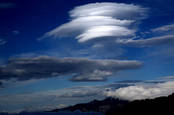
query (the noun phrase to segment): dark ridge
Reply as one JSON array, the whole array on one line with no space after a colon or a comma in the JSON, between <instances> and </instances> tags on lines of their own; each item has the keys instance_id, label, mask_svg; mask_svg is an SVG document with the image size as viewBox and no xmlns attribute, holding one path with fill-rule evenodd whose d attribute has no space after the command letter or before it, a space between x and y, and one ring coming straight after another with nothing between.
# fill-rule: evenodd
<instances>
[{"instance_id":1,"label":"dark ridge","mask_svg":"<svg viewBox=\"0 0 174 115\"><path fill-rule=\"evenodd\" d=\"M117 99L115 99L110 97L108 98L107 98L103 100L99 101L100 100L95 100L88 103L79 104L72 106L71 106L64 108L60 109L56 109L50 112L68 111L74 111L79 110L83 112L87 112L92 111L105 113L106 112L114 107L119 108L123 106L128 103L128 101Z\"/></svg>"},{"instance_id":2,"label":"dark ridge","mask_svg":"<svg viewBox=\"0 0 174 115\"><path fill-rule=\"evenodd\" d=\"M145 114L150 115L148 114L157 113L162 113L165 115L170 112L172 114L174 113L173 109L174 105L174 92L173 94L165 97L159 97L154 99L136 100L131 102L124 100L117 99L111 98L110 97L100 101L96 100L92 101L88 103L79 104L60 109L56 109L48 112L52 112L69 111L75 111L79 110L83 112L90 112L88 111L100 112L104 113L107 115L122 115L127 114L125 115L134 114L139 114L137 115Z\"/></svg>"},{"instance_id":3,"label":"dark ridge","mask_svg":"<svg viewBox=\"0 0 174 115\"><path fill-rule=\"evenodd\" d=\"M153 99L139 100L133 101L128 103L122 107L118 109L117 107L114 107L106 112L106 115L125 115L123 114L129 115L127 114L136 115L140 115L142 114L149 115L153 113L156 114L161 114L165 115L172 114L170 115L174 114L174 109L173 111L174 103L174 92L173 94L166 97L160 97Z\"/></svg>"}]
</instances>

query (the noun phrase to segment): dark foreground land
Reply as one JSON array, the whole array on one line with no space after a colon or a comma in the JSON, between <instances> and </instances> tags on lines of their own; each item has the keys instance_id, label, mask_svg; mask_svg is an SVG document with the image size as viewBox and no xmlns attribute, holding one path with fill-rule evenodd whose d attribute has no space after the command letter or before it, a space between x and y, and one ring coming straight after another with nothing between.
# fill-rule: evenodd
<instances>
[{"instance_id":1,"label":"dark foreground land","mask_svg":"<svg viewBox=\"0 0 174 115\"><path fill-rule=\"evenodd\" d=\"M174 92L173 94L166 97L161 97L153 99L139 100L134 101L130 102L128 101L111 98L107 98L101 101L95 100L88 103L79 104L60 109L56 109L51 111L43 112L22 112L18 114L10 114L13 115L140 115L144 114L146 115L155 114L170 115L174 115ZM10 115L7 113L0 113L0 115Z\"/></svg>"},{"instance_id":2,"label":"dark foreground land","mask_svg":"<svg viewBox=\"0 0 174 115\"><path fill-rule=\"evenodd\" d=\"M107 115L124 115L124 114L128 115L133 114L131 115L139 114L137 115L145 114L149 115L150 114L160 114L169 115L167 114L173 115L174 113L174 92L173 94L166 97L161 97L153 99L139 100L134 101L130 102L123 100L116 99L112 98L107 98L101 101L99 101L95 100L88 103L83 104L79 104L61 109L56 109L51 112L66 111L74 111L79 110L83 112L87 112L92 111L99 112L103 113Z\"/></svg>"}]
</instances>

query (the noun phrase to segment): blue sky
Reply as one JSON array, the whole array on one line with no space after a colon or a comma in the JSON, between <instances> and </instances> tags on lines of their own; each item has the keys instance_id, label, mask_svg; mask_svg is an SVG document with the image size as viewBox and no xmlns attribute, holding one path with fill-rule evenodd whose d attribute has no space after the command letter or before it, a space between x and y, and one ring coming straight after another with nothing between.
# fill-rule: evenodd
<instances>
[{"instance_id":1,"label":"blue sky","mask_svg":"<svg viewBox=\"0 0 174 115\"><path fill-rule=\"evenodd\" d=\"M68 92L74 92L70 89L76 87L84 88L82 86L94 87L98 90L97 86L108 88L109 86L117 81L128 80L156 80L162 77L174 75L173 67L174 69L174 45L174 9L173 7L174 1L170 0L112 0L32 0L28 1L20 0L1 0L0 3L0 59L0 96L7 98L4 96L13 94L17 103L20 94L26 95L30 93L34 93L33 95L37 95L36 93L40 93L52 91L56 91L61 94ZM24 110L25 106L34 106L30 103L24 101L23 104L16 108L13 108L12 100L5 106L6 101L3 101L0 111L17 111ZM74 104L80 102L85 99L89 101L85 96L84 98L80 98L75 101L63 99L66 105ZM42 109L51 104L46 101L44 106L38 109ZM48 95L44 93L42 103ZM52 105L58 105L63 103L58 101ZM100 98L97 94L93 98ZM39 110L34 107L31 108L34 110ZM33 100L34 102L37 96L35 96Z\"/></svg>"}]
</instances>

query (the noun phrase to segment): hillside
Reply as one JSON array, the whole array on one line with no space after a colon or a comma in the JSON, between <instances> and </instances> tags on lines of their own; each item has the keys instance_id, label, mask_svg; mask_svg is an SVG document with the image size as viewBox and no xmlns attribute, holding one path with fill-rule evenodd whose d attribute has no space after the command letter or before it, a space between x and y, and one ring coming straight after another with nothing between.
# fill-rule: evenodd
<instances>
[{"instance_id":1,"label":"hillside","mask_svg":"<svg viewBox=\"0 0 174 115\"><path fill-rule=\"evenodd\" d=\"M83 112L87 112L92 111L105 113L107 115L111 115L134 114L146 114L157 113L159 112L165 114L170 113L174 113L172 109L174 105L174 94L171 95L167 97L161 97L153 99L139 100L134 101L130 102L128 101L111 98L107 98L103 100L100 101L96 100L92 101L88 103L79 104L61 109L56 109L50 112L68 111L75 111L79 110Z\"/></svg>"}]
</instances>

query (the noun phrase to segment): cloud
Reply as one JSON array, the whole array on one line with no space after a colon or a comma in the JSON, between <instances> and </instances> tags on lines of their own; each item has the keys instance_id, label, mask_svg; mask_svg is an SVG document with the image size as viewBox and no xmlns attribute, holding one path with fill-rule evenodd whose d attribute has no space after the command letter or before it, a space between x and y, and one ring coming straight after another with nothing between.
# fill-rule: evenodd
<instances>
[{"instance_id":1,"label":"cloud","mask_svg":"<svg viewBox=\"0 0 174 115\"><path fill-rule=\"evenodd\" d=\"M135 40L136 39L120 39L116 40L116 43L123 45L131 46L136 47L146 47L159 45L163 45L168 44L166 45L173 44L174 40L174 24L170 24L168 25L164 25L157 28L152 29L149 31L143 33L144 35L148 34L151 35L155 35L154 37L148 38L144 38L146 39L141 38L141 36L137 37L139 38Z\"/></svg>"},{"instance_id":2,"label":"cloud","mask_svg":"<svg viewBox=\"0 0 174 115\"><path fill-rule=\"evenodd\" d=\"M174 24L168 24L170 25L165 25L151 30L154 32L174 32Z\"/></svg>"},{"instance_id":3,"label":"cloud","mask_svg":"<svg viewBox=\"0 0 174 115\"><path fill-rule=\"evenodd\" d=\"M116 44L129 46L136 47L144 47L167 44L174 41L173 37L174 24L166 25L153 29L152 28L148 34L158 33L162 33L162 35L158 36L160 35L150 38L142 39L142 36L140 36L135 40L134 38L137 36L136 33L139 29L137 29L137 26L141 20L147 18L147 15L148 9L138 5L121 3L111 3L105 2L103 3L93 3L80 6L76 7L69 12L70 17L70 21L46 33L45 34L42 38L51 37L55 38L70 37L75 37L78 41L78 42L82 43L90 41L98 42L98 41L102 42L103 39L104 43L108 41L116 41Z\"/></svg>"},{"instance_id":4,"label":"cloud","mask_svg":"<svg viewBox=\"0 0 174 115\"><path fill-rule=\"evenodd\" d=\"M16 30L14 30L11 32L15 35L21 34L20 33L20 31Z\"/></svg>"},{"instance_id":5,"label":"cloud","mask_svg":"<svg viewBox=\"0 0 174 115\"><path fill-rule=\"evenodd\" d=\"M163 77L160 77L160 79L167 80L174 80L174 76L167 76Z\"/></svg>"},{"instance_id":6,"label":"cloud","mask_svg":"<svg viewBox=\"0 0 174 115\"><path fill-rule=\"evenodd\" d=\"M75 37L80 42L85 42L89 41L93 39L98 39L108 37L121 38L119 37L127 39L125 38L132 36L133 36L136 31L135 27L133 28L137 23L138 25L139 20L145 19L147 17L146 13L148 9L137 5L120 3L113 3L106 2L102 3L93 3L80 6L76 7L72 10L69 13L70 17L70 21L46 33L45 34L42 38L49 37L59 38L64 37Z\"/></svg>"},{"instance_id":7,"label":"cloud","mask_svg":"<svg viewBox=\"0 0 174 115\"><path fill-rule=\"evenodd\" d=\"M43 78L60 76L65 75L69 75L73 76L72 81L101 81L106 80L108 76L114 75L117 72L122 70L133 69L139 68L142 64L138 61L130 61L126 60L122 61L116 60L97 60L93 59L77 58L56 58L45 56L39 56L41 57L27 58L14 58L10 59L8 64L0 66L0 79L4 79L7 80L13 78L17 78L15 79L19 80L38 79Z\"/></svg>"},{"instance_id":8,"label":"cloud","mask_svg":"<svg viewBox=\"0 0 174 115\"><path fill-rule=\"evenodd\" d=\"M82 42L84 42L92 39L106 37L121 37L126 36L126 37L133 34L135 32L132 30L130 30L124 27L116 26L94 26L96 27L92 27L84 33L78 36L77 35L77 39L80 39L77 41Z\"/></svg>"},{"instance_id":9,"label":"cloud","mask_svg":"<svg viewBox=\"0 0 174 115\"><path fill-rule=\"evenodd\" d=\"M70 79L72 81L106 81L108 76L114 75L113 74L113 72L107 71L96 70L91 73L84 74L75 76Z\"/></svg>"},{"instance_id":10,"label":"cloud","mask_svg":"<svg viewBox=\"0 0 174 115\"><path fill-rule=\"evenodd\" d=\"M171 94L174 93L174 82L170 81L163 83L159 83L151 85L145 85L141 84L133 86L123 87L125 88L120 88L114 91L110 91L106 92L106 95L109 96L117 98L124 99L132 101L133 100L150 99L162 96L166 96Z\"/></svg>"},{"instance_id":11,"label":"cloud","mask_svg":"<svg viewBox=\"0 0 174 115\"><path fill-rule=\"evenodd\" d=\"M5 9L12 8L16 5L14 3L10 2L0 2L0 9Z\"/></svg>"},{"instance_id":12,"label":"cloud","mask_svg":"<svg viewBox=\"0 0 174 115\"><path fill-rule=\"evenodd\" d=\"M3 45L7 42L5 40L1 39L0 40L0 45Z\"/></svg>"},{"instance_id":13,"label":"cloud","mask_svg":"<svg viewBox=\"0 0 174 115\"><path fill-rule=\"evenodd\" d=\"M62 91L61 93L57 95L57 97L68 98L73 98L84 97L95 96L99 96L99 95L101 96L103 92L102 86L80 86L78 87L66 88L66 90L62 90Z\"/></svg>"},{"instance_id":14,"label":"cloud","mask_svg":"<svg viewBox=\"0 0 174 115\"><path fill-rule=\"evenodd\" d=\"M115 42L122 44L123 45L138 47L145 47L149 46L162 45L167 44L174 43L174 35L163 35L165 36L154 37L145 39L133 40L132 39L128 40L121 40Z\"/></svg>"},{"instance_id":15,"label":"cloud","mask_svg":"<svg viewBox=\"0 0 174 115\"><path fill-rule=\"evenodd\" d=\"M7 112L12 112L31 111L39 111L52 110L56 108L60 108L62 104L69 106L72 105L80 103L83 103L91 101L95 99L103 99L107 97L104 95L104 91L108 91L109 90L114 89L114 90L118 88L128 86L127 84L123 84L113 83L111 84L104 85L90 86L82 86L67 88L65 88L57 90L50 90L40 91L29 93L26 92L22 93L14 93L6 94L0 93L0 112L6 111Z\"/></svg>"},{"instance_id":16,"label":"cloud","mask_svg":"<svg viewBox=\"0 0 174 115\"><path fill-rule=\"evenodd\" d=\"M6 94L0 93L0 112L4 111L11 112L31 111L36 111L51 110L57 108L58 108L63 104L67 106L74 105L74 104L83 103L91 101L95 99L101 100L107 97L106 92L109 92L114 91L119 88L126 88L129 86L141 84L144 82L142 81L141 83L139 82L126 81L124 84L124 82L108 84L104 85L86 86L78 86L69 88L65 88L57 90L50 90L40 91L29 93L26 92L22 93L12 93ZM150 83L145 83L149 85L150 85ZM151 84L156 84L157 83L153 83Z\"/></svg>"}]
</instances>

